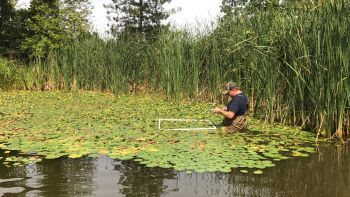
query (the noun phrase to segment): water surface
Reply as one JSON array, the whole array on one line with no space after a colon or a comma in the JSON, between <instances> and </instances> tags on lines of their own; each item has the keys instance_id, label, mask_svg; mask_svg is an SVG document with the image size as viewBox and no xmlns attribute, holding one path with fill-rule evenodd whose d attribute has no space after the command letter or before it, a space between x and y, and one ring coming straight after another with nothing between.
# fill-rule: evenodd
<instances>
[{"instance_id":1,"label":"water surface","mask_svg":"<svg viewBox=\"0 0 350 197\"><path fill-rule=\"evenodd\" d=\"M14 167L8 168L0 164L0 196L84 196L169 196L173 197L200 196L287 196L348 197L350 193L350 146L334 146L320 147L317 152L306 158L294 158L282 161L276 163L276 167L265 169L263 175L253 175L251 169L249 174L240 173L238 168L229 173L193 173L177 172L171 169L149 168L132 161L122 161L112 160L105 156L94 158L85 157L77 159L60 158L53 160L44 160L40 163L28 165L24 167ZM0 156L4 156L3 151L0 151Z\"/></svg>"}]
</instances>

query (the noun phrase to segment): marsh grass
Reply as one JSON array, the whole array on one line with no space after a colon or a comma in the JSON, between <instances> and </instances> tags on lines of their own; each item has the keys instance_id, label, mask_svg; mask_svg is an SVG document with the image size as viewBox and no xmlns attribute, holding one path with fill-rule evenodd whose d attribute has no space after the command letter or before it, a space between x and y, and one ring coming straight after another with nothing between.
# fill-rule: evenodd
<instances>
[{"instance_id":1,"label":"marsh grass","mask_svg":"<svg viewBox=\"0 0 350 197\"><path fill-rule=\"evenodd\" d=\"M50 53L47 59L35 60L30 68L31 72L24 77L28 88L34 84L50 84L57 89L78 89L111 91L115 93L129 91L138 91L144 87L174 98L189 97L193 99L206 99L212 101L225 101L220 93L223 84L228 81L237 81L250 98L251 112L268 122L279 121L286 124L300 126L305 129L312 130L330 137L335 133L339 136L349 132L350 96L349 82L350 26L350 2L341 1L316 1L312 3L297 3L279 8L269 8L251 15L238 15L224 18L211 33L195 36L185 31L170 31L162 33L155 39L148 40L140 36L127 36L112 40L105 40L95 37L88 39L77 41Z\"/></svg>"}]
</instances>

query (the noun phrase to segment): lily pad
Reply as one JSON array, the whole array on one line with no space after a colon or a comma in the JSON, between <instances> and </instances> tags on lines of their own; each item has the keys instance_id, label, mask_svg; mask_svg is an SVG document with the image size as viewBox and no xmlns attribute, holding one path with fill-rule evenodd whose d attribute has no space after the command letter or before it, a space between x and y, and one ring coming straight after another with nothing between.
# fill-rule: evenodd
<instances>
[{"instance_id":1,"label":"lily pad","mask_svg":"<svg viewBox=\"0 0 350 197\"><path fill-rule=\"evenodd\" d=\"M17 162L23 165L39 162L41 157L47 159L54 159L64 156L70 158L78 158L84 156L95 157L106 155L113 159L122 160L133 160L149 167L173 168L178 171L203 172L231 172L232 168L262 169L276 165L270 161L276 161L287 159L292 156L306 156L316 150L311 143L315 135L284 126L267 124L250 117L248 131L244 133L228 134L223 134L217 131L178 131L158 130L158 118L207 119L218 126L222 121L221 117L208 112L208 108L213 107L207 103L179 101L170 103L161 97L157 97L153 95L121 95L115 96L108 94L81 91L73 92L40 92L20 91L18 92L5 92L0 95L0 103L6 103L6 105L0 105L0 111L6 114L6 118L0 119L1 130L0 135L0 148L6 151L4 155L6 159L0 159L3 163L10 166ZM207 123L199 122L195 124L189 122L175 123L168 122L166 127L190 128L205 127ZM11 150L17 150L25 154L37 154L37 158L32 160L28 157L10 156L16 152Z\"/></svg>"},{"instance_id":2,"label":"lily pad","mask_svg":"<svg viewBox=\"0 0 350 197\"><path fill-rule=\"evenodd\" d=\"M261 170L257 170L252 173L258 175L264 174L263 173L263 171Z\"/></svg>"}]
</instances>

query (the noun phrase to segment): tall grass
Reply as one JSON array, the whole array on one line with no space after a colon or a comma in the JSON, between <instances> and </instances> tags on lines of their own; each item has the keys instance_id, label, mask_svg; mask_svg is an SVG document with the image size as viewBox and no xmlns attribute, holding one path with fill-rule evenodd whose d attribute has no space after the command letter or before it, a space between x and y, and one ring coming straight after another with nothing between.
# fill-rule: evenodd
<instances>
[{"instance_id":1,"label":"tall grass","mask_svg":"<svg viewBox=\"0 0 350 197\"><path fill-rule=\"evenodd\" d=\"M212 33L195 36L183 31L164 32L156 39L149 41L140 36L128 36L112 40L103 40L96 38L78 41L51 53L47 59L34 61L32 69L38 84L51 83L55 88L68 89L109 90L115 92L147 89L160 92L175 98L186 96L214 101L221 98L220 90L226 81L236 81L249 96L252 112L267 121L279 121L286 124L295 125L330 136L336 133L340 136L349 132L350 96L349 83L350 25L350 2L343 0L332 1L330 0L311 3L296 3L278 8L271 8L252 14L227 17L221 21L216 29Z\"/></svg>"},{"instance_id":2,"label":"tall grass","mask_svg":"<svg viewBox=\"0 0 350 197\"><path fill-rule=\"evenodd\" d=\"M0 91L2 90L6 90L17 89L23 87L23 81L20 80L23 79L23 75L22 77L21 74L24 73L25 68L20 66L17 66L16 62L11 60L8 60L0 58Z\"/></svg>"}]
</instances>

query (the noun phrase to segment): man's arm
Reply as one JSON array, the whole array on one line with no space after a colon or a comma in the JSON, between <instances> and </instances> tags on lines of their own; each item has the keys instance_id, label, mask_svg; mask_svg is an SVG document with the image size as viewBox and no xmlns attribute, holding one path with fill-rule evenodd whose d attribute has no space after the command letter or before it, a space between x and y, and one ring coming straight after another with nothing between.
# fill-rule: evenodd
<instances>
[{"instance_id":1,"label":"man's arm","mask_svg":"<svg viewBox=\"0 0 350 197\"><path fill-rule=\"evenodd\" d=\"M220 114L228 119L232 119L235 115L235 113L231 111L225 111L219 108L215 108L213 112L216 113Z\"/></svg>"}]
</instances>

